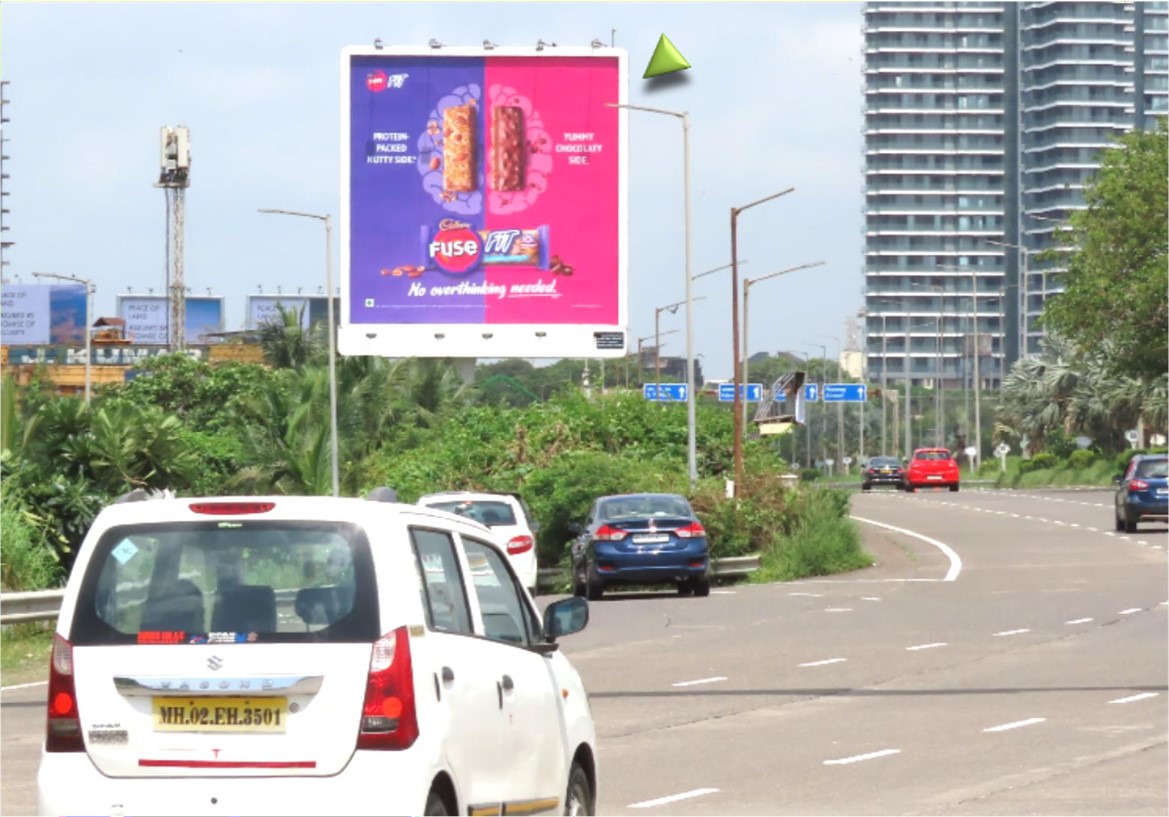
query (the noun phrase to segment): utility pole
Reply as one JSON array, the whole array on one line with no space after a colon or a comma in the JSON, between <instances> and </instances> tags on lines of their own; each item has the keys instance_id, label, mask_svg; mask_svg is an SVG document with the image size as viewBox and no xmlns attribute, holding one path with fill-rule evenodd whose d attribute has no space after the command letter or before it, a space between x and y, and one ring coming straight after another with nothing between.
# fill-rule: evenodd
<instances>
[{"instance_id":1,"label":"utility pole","mask_svg":"<svg viewBox=\"0 0 1169 817\"><path fill-rule=\"evenodd\" d=\"M164 189L168 204L167 209L168 218L167 233L168 243L171 249L168 271L169 325L169 351L179 351L185 348L185 304L186 292L184 273L185 190L189 186L190 161L189 130L183 125L173 128L168 126L161 127L160 164L160 176L155 186Z\"/></svg>"},{"instance_id":2,"label":"utility pole","mask_svg":"<svg viewBox=\"0 0 1169 817\"><path fill-rule=\"evenodd\" d=\"M4 217L8 215L7 200L9 194L7 181L10 175L4 170L4 164L10 158L6 155L5 146L9 139L3 136L3 125L10 121L6 114L6 108L9 103L6 92L10 81L0 81L0 237L0 271L10 263L4 257L7 251L15 242L9 240L5 234L9 230Z\"/></svg>"}]
</instances>

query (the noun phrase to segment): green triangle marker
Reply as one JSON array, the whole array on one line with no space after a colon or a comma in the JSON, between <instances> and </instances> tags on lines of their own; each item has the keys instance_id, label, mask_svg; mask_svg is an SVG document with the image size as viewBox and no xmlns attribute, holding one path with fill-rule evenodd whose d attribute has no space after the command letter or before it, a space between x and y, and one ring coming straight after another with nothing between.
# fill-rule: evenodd
<instances>
[{"instance_id":1,"label":"green triangle marker","mask_svg":"<svg viewBox=\"0 0 1169 817\"><path fill-rule=\"evenodd\" d=\"M690 68L690 64L667 37L663 32L660 38L642 79L646 79L680 71Z\"/></svg>"}]
</instances>

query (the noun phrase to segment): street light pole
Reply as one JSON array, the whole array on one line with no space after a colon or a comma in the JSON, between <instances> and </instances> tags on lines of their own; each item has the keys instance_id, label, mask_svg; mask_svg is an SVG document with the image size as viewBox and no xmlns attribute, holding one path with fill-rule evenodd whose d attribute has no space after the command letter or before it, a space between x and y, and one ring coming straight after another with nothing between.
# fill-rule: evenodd
<instances>
[{"instance_id":1,"label":"street light pole","mask_svg":"<svg viewBox=\"0 0 1169 817\"><path fill-rule=\"evenodd\" d=\"M607 107L622 108L669 116L681 120L683 135L683 162L685 261L687 392L688 436L688 466L689 484L691 491L695 490L697 479L696 431L696 407L694 374L692 286L692 248L689 144L690 121L688 113L644 106L606 102Z\"/></svg>"},{"instance_id":2,"label":"street light pole","mask_svg":"<svg viewBox=\"0 0 1169 817\"><path fill-rule=\"evenodd\" d=\"M276 214L310 218L323 222L325 229L327 313L329 351L328 370L330 411L331 467L332 496L340 497L339 472L339 448L337 410L336 343L333 284L332 257L332 224L330 215L321 215L303 212L269 208L260 208L259 212L265 214Z\"/></svg>"},{"instance_id":3,"label":"street light pole","mask_svg":"<svg viewBox=\"0 0 1169 817\"><path fill-rule=\"evenodd\" d=\"M85 331L85 365L84 404L89 405L91 397L92 347L92 327L93 323L92 310L92 298L94 287L92 280L73 275L37 272L32 275L37 278L45 278L76 282L84 285L86 290Z\"/></svg>"},{"instance_id":4,"label":"street light pole","mask_svg":"<svg viewBox=\"0 0 1169 817\"><path fill-rule=\"evenodd\" d=\"M738 289L737 224L738 216L741 212L794 191L792 187L737 208L731 207L732 302L733 368L734 400L733 404L734 420L733 456L736 484L741 485L743 478L743 453L742 449L743 423L740 389L741 378Z\"/></svg>"},{"instance_id":5,"label":"street light pole","mask_svg":"<svg viewBox=\"0 0 1169 817\"><path fill-rule=\"evenodd\" d=\"M676 313L678 307L685 305L689 306L692 300L702 300L705 296L700 296L699 298L686 300L673 303L663 307L655 308L655 377L656 381L655 392L655 400L660 400L660 355L656 347L660 336L660 314L664 311L669 311L673 314ZM692 388L688 384L688 391Z\"/></svg>"},{"instance_id":6,"label":"street light pole","mask_svg":"<svg viewBox=\"0 0 1169 817\"><path fill-rule=\"evenodd\" d=\"M743 374L742 378L744 394L742 404L742 421L744 429L746 428L748 408L747 392L749 380L749 292L752 285L774 277L800 270L824 265L826 262L820 261L797 266L749 279L744 279L743 286L743 343L742 362Z\"/></svg>"},{"instance_id":7,"label":"street light pole","mask_svg":"<svg viewBox=\"0 0 1169 817\"><path fill-rule=\"evenodd\" d=\"M819 388L821 409L820 408L821 422L821 430L820 445L821 461L825 459L826 420L827 406L823 399L824 392L823 383L821 383ZM820 348L822 351L822 360L827 362L827 347L825 344L805 343L804 347Z\"/></svg>"}]
</instances>

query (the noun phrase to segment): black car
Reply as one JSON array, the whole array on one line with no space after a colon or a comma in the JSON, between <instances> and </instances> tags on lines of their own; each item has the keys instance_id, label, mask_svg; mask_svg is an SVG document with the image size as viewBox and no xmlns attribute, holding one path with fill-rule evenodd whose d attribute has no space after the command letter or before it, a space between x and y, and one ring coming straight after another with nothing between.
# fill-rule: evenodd
<instances>
[{"instance_id":1,"label":"black car","mask_svg":"<svg viewBox=\"0 0 1169 817\"><path fill-rule=\"evenodd\" d=\"M674 583L682 595L708 596L710 591L711 563L705 529L684 496L673 494L630 494L600 497L596 500L583 527L575 523L569 525L569 530L580 535L572 544L572 577L574 594L596 600L600 598L606 586L617 584L646 584Z\"/></svg>"},{"instance_id":2,"label":"black car","mask_svg":"<svg viewBox=\"0 0 1169 817\"><path fill-rule=\"evenodd\" d=\"M898 457L884 456L871 457L862 473L862 491L870 491L874 485L891 485L899 489L904 489L906 484L904 467Z\"/></svg>"}]
</instances>

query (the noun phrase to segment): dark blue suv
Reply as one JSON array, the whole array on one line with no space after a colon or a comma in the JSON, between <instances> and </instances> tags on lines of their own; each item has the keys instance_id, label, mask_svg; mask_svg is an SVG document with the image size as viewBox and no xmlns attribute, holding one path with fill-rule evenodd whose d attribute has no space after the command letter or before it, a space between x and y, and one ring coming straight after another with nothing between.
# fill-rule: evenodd
<instances>
[{"instance_id":1,"label":"dark blue suv","mask_svg":"<svg viewBox=\"0 0 1169 817\"><path fill-rule=\"evenodd\" d=\"M600 598L606 586L613 584L644 584L675 583L681 595L709 596L711 567L706 531L685 497L675 494L632 494L601 497L595 501L584 526L572 523L569 530L580 535L572 544L573 594L595 600Z\"/></svg>"},{"instance_id":2,"label":"dark blue suv","mask_svg":"<svg viewBox=\"0 0 1169 817\"><path fill-rule=\"evenodd\" d=\"M1166 480L1169 475L1169 456L1162 454L1150 455L1136 455L1131 458L1124 474L1114 477L1113 481L1117 486L1115 496L1115 516L1116 530L1131 533L1135 532L1138 522L1149 516L1169 521L1169 485Z\"/></svg>"}]
</instances>

